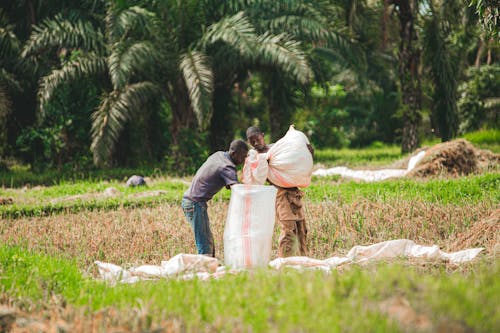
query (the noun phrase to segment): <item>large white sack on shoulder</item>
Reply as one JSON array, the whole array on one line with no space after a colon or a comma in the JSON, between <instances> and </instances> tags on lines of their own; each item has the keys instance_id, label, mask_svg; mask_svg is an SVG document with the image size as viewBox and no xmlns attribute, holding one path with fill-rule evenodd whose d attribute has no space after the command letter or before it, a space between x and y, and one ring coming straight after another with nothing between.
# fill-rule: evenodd
<instances>
[{"instance_id":1,"label":"large white sack on shoulder","mask_svg":"<svg viewBox=\"0 0 500 333\"><path fill-rule=\"evenodd\" d=\"M268 265L270 257L275 219L275 203L277 190L274 186L237 184L231 187L231 195L229 207L224 233L224 261L227 266L237 269L247 268L264 267Z\"/></svg>"},{"instance_id":2,"label":"large white sack on shoulder","mask_svg":"<svg viewBox=\"0 0 500 333\"><path fill-rule=\"evenodd\" d=\"M255 185L264 185L267 178L268 171L268 167L267 156L265 153L259 154L255 149L251 149L246 157L243 169L242 181L244 184Z\"/></svg>"},{"instance_id":3,"label":"large white sack on shoulder","mask_svg":"<svg viewBox=\"0 0 500 333\"><path fill-rule=\"evenodd\" d=\"M272 145L267 153L267 157L269 164L268 178L270 182L278 186L287 188L292 187L306 187L310 185L313 165L313 158L307 146L310 143L305 134L300 131L294 129L292 124L285 136Z\"/></svg>"}]
</instances>

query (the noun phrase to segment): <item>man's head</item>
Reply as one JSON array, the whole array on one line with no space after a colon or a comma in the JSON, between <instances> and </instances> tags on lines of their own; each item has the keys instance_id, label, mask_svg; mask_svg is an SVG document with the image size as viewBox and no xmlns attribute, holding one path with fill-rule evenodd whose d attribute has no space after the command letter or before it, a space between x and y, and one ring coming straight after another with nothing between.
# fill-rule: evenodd
<instances>
[{"instance_id":1,"label":"man's head","mask_svg":"<svg viewBox=\"0 0 500 333\"><path fill-rule=\"evenodd\" d=\"M266 150L266 146L264 138L264 134L260 129L259 127L254 126L247 128L246 135L247 139L251 146L257 150L259 152L265 151Z\"/></svg>"},{"instance_id":2,"label":"man's head","mask_svg":"<svg viewBox=\"0 0 500 333\"><path fill-rule=\"evenodd\" d=\"M243 163L247 155L248 151L248 147L246 143L242 140L233 140L230 145L229 150L229 154L237 166Z\"/></svg>"}]
</instances>

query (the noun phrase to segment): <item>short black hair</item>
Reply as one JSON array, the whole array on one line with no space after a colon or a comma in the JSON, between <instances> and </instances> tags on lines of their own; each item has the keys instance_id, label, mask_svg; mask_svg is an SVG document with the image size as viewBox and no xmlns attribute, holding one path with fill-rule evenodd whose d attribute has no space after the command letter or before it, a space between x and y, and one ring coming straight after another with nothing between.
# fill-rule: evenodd
<instances>
[{"instance_id":1,"label":"short black hair","mask_svg":"<svg viewBox=\"0 0 500 333\"><path fill-rule=\"evenodd\" d=\"M229 147L229 152L241 152L243 151L248 152L248 147L245 141L241 140L242 139L238 139L232 141Z\"/></svg>"},{"instance_id":2,"label":"short black hair","mask_svg":"<svg viewBox=\"0 0 500 333\"><path fill-rule=\"evenodd\" d=\"M263 134L259 127L255 126L251 126L246 130L246 134L247 140L252 136L258 134Z\"/></svg>"}]
</instances>

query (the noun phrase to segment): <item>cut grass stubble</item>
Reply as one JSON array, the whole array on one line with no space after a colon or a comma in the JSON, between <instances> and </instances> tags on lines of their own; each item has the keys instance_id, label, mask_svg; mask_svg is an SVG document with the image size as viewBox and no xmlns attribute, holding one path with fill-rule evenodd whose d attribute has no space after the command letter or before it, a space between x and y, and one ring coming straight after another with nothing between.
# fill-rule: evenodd
<instances>
[{"instance_id":1,"label":"cut grass stubble","mask_svg":"<svg viewBox=\"0 0 500 333\"><path fill-rule=\"evenodd\" d=\"M196 253L191 226L187 223L179 205L166 203L157 207L132 209L123 208L115 211L86 211L75 214L62 214L48 217L7 220L0 225L0 240L5 244L21 246L53 255L74 258L84 267L93 267L94 260L133 265L146 263L157 264L179 253ZM350 203L325 202L317 203L306 201L306 220L309 231L308 236L311 257L321 259L344 254L354 245L364 245L399 238L411 239L418 243L429 245L436 244L447 250L461 250L455 246L450 247L456 235L468 229L472 224L489 216L496 210L496 203L486 200L476 205L446 205L398 199L382 201L375 201L361 198ZM223 260L223 231L227 216L228 202L224 200L216 200L209 205L209 214L216 245L216 256ZM276 225L271 258L276 257L279 228Z\"/></svg>"}]
</instances>

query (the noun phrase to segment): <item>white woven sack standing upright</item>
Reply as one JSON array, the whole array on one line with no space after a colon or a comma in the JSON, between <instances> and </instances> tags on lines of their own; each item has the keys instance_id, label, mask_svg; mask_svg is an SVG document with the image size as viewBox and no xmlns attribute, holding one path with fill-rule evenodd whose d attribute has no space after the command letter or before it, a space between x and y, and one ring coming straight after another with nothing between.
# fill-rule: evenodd
<instances>
[{"instance_id":1,"label":"white woven sack standing upright","mask_svg":"<svg viewBox=\"0 0 500 333\"><path fill-rule=\"evenodd\" d=\"M270 259L275 218L275 202L277 190L274 186L238 184L231 187L231 195L227 218L224 231L224 261L226 266L237 269L242 269L262 267L267 267Z\"/></svg>"},{"instance_id":2,"label":"white woven sack standing upright","mask_svg":"<svg viewBox=\"0 0 500 333\"><path fill-rule=\"evenodd\" d=\"M287 188L294 187L306 187L310 185L313 165L313 158L307 146L309 141L305 134L297 130L291 125L285 136L272 145L267 154L267 158L269 162L269 166L267 178L272 183L278 186Z\"/></svg>"}]
</instances>

